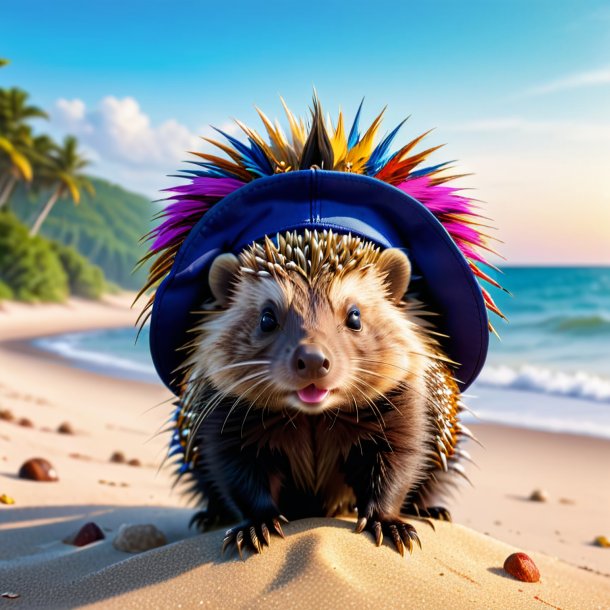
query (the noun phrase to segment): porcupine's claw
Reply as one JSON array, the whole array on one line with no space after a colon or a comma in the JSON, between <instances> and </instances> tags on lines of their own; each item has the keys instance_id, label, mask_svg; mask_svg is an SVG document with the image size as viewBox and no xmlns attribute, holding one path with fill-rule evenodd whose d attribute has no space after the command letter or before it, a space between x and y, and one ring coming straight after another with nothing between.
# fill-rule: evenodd
<instances>
[{"instance_id":1,"label":"porcupine's claw","mask_svg":"<svg viewBox=\"0 0 610 610\"><path fill-rule=\"evenodd\" d=\"M384 534L390 536L398 552L403 556L405 548L411 553L413 549L413 542L417 543L421 550L421 542L415 528L411 525L399 519L377 519L373 517L369 519L363 517L358 520L355 531L359 533L366 529L373 534L377 547L382 545Z\"/></svg>"},{"instance_id":2,"label":"porcupine's claw","mask_svg":"<svg viewBox=\"0 0 610 610\"><path fill-rule=\"evenodd\" d=\"M239 556L243 559L243 549L247 548L253 552L258 554L262 553L264 546L270 546L271 537L269 532L273 532L283 538L285 537L280 522L288 523L288 521L282 514L259 521L248 520L228 530L227 531L223 540L222 553L233 546L237 549Z\"/></svg>"},{"instance_id":3,"label":"porcupine's claw","mask_svg":"<svg viewBox=\"0 0 610 610\"><path fill-rule=\"evenodd\" d=\"M451 512L443 506L436 506L423 508L413 503L411 504L405 504L400 513L406 516L413 517L426 523L434 530L436 529L432 521L430 520L438 520L452 522Z\"/></svg>"},{"instance_id":4,"label":"porcupine's claw","mask_svg":"<svg viewBox=\"0 0 610 610\"><path fill-rule=\"evenodd\" d=\"M452 519L450 511L444 507L440 506L435 506L431 507L427 507L426 511L429 517L438 520L452 522Z\"/></svg>"},{"instance_id":5,"label":"porcupine's claw","mask_svg":"<svg viewBox=\"0 0 610 610\"><path fill-rule=\"evenodd\" d=\"M195 526L200 532L204 532L208 530L212 526L214 521L216 520L216 516L210 514L207 510L201 510L194 514L189 523L189 528Z\"/></svg>"}]
</instances>

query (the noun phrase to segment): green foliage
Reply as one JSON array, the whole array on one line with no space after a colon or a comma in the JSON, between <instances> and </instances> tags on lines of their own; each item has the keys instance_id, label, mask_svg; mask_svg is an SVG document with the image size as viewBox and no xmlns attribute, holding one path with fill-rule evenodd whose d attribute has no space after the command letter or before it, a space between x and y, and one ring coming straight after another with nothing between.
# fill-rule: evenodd
<instances>
[{"instance_id":1,"label":"green foliage","mask_svg":"<svg viewBox=\"0 0 610 610\"><path fill-rule=\"evenodd\" d=\"M61 302L68 296L68 277L57 254L47 240L39 237L29 237L27 228L17 221L13 215L3 212L0 216L0 281L7 285L12 292L15 299L28 302L44 301Z\"/></svg>"},{"instance_id":2,"label":"green foliage","mask_svg":"<svg viewBox=\"0 0 610 610\"><path fill-rule=\"evenodd\" d=\"M84 257L72 248L56 242L51 242L51 246L58 256L66 274L67 272L70 294L90 299L99 299L105 291L106 288L103 271L98 267L92 264Z\"/></svg>"},{"instance_id":3,"label":"green foliage","mask_svg":"<svg viewBox=\"0 0 610 610\"><path fill-rule=\"evenodd\" d=\"M62 302L69 294L97 300L107 289L103 271L72 248L37 236L33 237L29 236L27 228L10 213L2 212L0 216L0 298L11 298L28 302L47 301Z\"/></svg>"},{"instance_id":4,"label":"green foliage","mask_svg":"<svg viewBox=\"0 0 610 610\"><path fill-rule=\"evenodd\" d=\"M9 286L7 284L0 280L0 301L5 300L9 300L13 298L13 292Z\"/></svg>"},{"instance_id":5,"label":"green foliage","mask_svg":"<svg viewBox=\"0 0 610 610\"><path fill-rule=\"evenodd\" d=\"M139 289L145 281L146 268L132 275L135 264L146 252L146 245L140 244L140 238L151 229L152 206L147 198L127 191L118 186L97 178L90 178L95 191L95 196L83 191L80 206L74 206L71 200L65 198L58 201L41 230L41 234L52 239L73 247L90 261L102 268L107 279L125 288ZM49 191L34 195L20 185L11 198L11 208L20 219L30 226L44 202L48 199Z\"/></svg>"}]
</instances>

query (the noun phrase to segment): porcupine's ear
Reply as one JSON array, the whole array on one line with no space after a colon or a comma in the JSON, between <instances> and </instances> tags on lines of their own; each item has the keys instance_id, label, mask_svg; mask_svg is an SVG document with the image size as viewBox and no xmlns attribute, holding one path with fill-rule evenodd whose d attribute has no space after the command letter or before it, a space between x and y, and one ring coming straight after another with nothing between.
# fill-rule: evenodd
<instances>
[{"instance_id":1,"label":"porcupine's ear","mask_svg":"<svg viewBox=\"0 0 610 610\"><path fill-rule=\"evenodd\" d=\"M230 253L226 253L220 255L215 258L210 268L208 279L211 292L213 296L221 307L225 307L228 305L232 287L235 281L240 268L240 264L238 258L234 255Z\"/></svg>"},{"instance_id":2,"label":"porcupine's ear","mask_svg":"<svg viewBox=\"0 0 610 610\"><path fill-rule=\"evenodd\" d=\"M385 283L389 291L391 298L396 302L402 299L407 290L411 276L411 263L405 254L400 250L396 248L389 248L382 252L376 264L376 267L382 276L385 276Z\"/></svg>"}]
</instances>

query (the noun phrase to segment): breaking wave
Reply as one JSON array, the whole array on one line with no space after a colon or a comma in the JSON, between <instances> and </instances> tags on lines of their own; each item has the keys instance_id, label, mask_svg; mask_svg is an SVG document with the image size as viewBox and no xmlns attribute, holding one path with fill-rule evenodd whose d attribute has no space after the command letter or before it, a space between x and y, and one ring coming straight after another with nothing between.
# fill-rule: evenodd
<instances>
[{"instance_id":1,"label":"breaking wave","mask_svg":"<svg viewBox=\"0 0 610 610\"><path fill-rule=\"evenodd\" d=\"M502 365L500 366L489 366L484 369L477 382L481 385L502 388L524 390L528 391L590 400L603 403L610 403L610 380L581 371L573 372L563 372L530 365L525 365L515 368Z\"/></svg>"}]
</instances>

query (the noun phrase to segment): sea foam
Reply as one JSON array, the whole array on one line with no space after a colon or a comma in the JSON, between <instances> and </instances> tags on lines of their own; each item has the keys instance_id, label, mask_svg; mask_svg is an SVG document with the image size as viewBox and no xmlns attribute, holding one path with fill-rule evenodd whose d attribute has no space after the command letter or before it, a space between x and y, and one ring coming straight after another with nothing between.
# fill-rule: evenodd
<instances>
[{"instance_id":1,"label":"sea foam","mask_svg":"<svg viewBox=\"0 0 610 610\"><path fill-rule=\"evenodd\" d=\"M76 363L80 363L85 368L90 368L123 377L156 381L157 377L152 362L141 362L129 357L122 357L116 354L90 349L83 347L84 340L90 337L101 336L104 331L95 331L91 333L76 333L68 334L57 337L49 337L36 340L32 343L39 348L59 355Z\"/></svg>"},{"instance_id":2,"label":"sea foam","mask_svg":"<svg viewBox=\"0 0 610 610\"><path fill-rule=\"evenodd\" d=\"M557 395L590 400L605 403L610 403L610 380L581 371L571 372L558 371L531 365L525 365L515 368L504 365L498 366L488 366L484 368L478 380L478 385L501 388L523 390L553 395Z\"/></svg>"}]
</instances>

